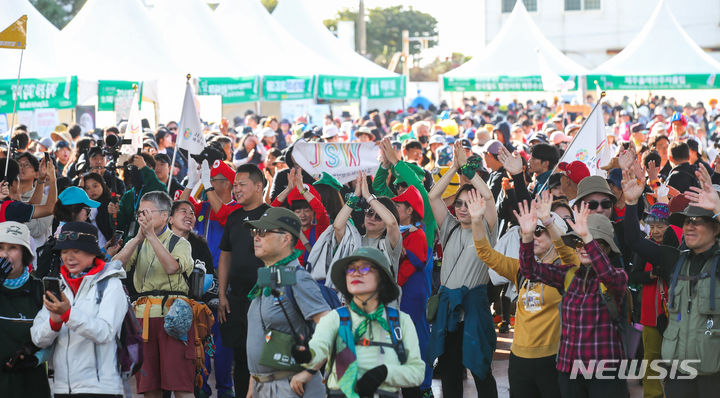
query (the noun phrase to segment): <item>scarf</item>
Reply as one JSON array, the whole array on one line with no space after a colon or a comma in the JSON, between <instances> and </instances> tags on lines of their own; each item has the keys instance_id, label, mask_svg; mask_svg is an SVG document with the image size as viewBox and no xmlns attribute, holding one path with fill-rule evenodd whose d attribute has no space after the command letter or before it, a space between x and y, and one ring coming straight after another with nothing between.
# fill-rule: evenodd
<instances>
[{"instance_id":1,"label":"scarf","mask_svg":"<svg viewBox=\"0 0 720 398\"><path fill-rule=\"evenodd\" d=\"M266 297L271 295L272 290L269 286L263 287L260 286L256 283L249 293L247 297L251 301L260 296L261 294ZM282 266L286 265L300 257L304 251L298 249L294 249L292 253L288 256L282 259L276 263L271 266Z\"/></svg>"},{"instance_id":2,"label":"scarf","mask_svg":"<svg viewBox=\"0 0 720 398\"><path fill-rule=\"evenodd\" d=\"M70 288L74 294L76 294L85 276L89 275L93 275L98 273L104 268L105 262L101 260L96 258L91 268L78 274L71 274L67 268L63 265L60 270L61 273L64 278L66 283Z\"/></svg>"},{"instance_id":3,"label":"scarf","mask_svg":"<svg viewBox=\"0 0 720 398\"><path fill-rule=\"evenodd\" d=\"M352 301L350 303L350 309L357 314L364 318L363 320L354 332L354 340L357 342L367 332L371 322L374 321L378 323L390 334L390 328L388 323L384 316L385 306L381 303L374 312L369 314L365 312ZM372 330L370 334L372 337Z\"/></svg>"},{"instance_id":4,"label":"scarf","mask_svg":"<svg viewBox=\"0 0 720 398\"><path fill-rule=\"evenodd\" d=\"M19 288L25 284L28 280L30 275L27 267L25 267L22 274L18 277L13 279L8 278L3 282L3 286L9 289L15 289Z\"/></svg>"}]
</instances>

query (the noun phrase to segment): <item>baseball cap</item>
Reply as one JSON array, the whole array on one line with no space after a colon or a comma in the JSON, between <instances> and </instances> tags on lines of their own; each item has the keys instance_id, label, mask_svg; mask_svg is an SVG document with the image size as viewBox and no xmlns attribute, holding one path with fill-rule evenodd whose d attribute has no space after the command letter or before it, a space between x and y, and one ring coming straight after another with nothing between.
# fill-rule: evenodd
<instances>
[{"instance_id":1,"label":"baseball cap","mask_svg":"<svg viewBox=\"0 0 720 398\"><path fill-rule=\"evenodd\" d=\"M568 142L572 141L572 138L561 131L556 131L551 134L550 139L552 143L552 144L557 145L564 142Z\"/></svg>"},{"instance_id":2,"label":"baseball cap","mask_svg":"<svg viewBox=\"0 0 720 398\"><path fill-rule=\"evenodd\" d=\"M323 127L322 134L322 138L331 138L336 136L340 133L339 132L338 128L334 125L327 125Z\"/></svg>"},{"instance_id":3,"label":"baseball cap","mask_svg":"<svg viewBox=\"0 0 720 398\"><path fill-rule=\"evenodd\" d=\"M229 181L233 184L235 176L235 171L226 163L218 159L213 162L211 166L210 174L211 178L220 175L224 176Z\"/></svg>"},{"instance_id":4,"label":"baseball cap","mask_svg":"<svg viewBox=\"0 0 720 398\"><path fill-rule=\"evenodd\" d=\"M564 174L574 182L574 183L579 184L581 180L591 175L588 168L583 162L577 160L569 163L563 161L558 165L558 169L564 172Z\"/></svg>"},{"instance_id":5,"label":"baseball cap","mask_svg":"<svg viewBox=\"0 0 720 398\"><path fill-rule=\"evenodd\" d=\"M486 152L496 156L499 153L500 149L503 145L500 141L496 140L493 139L486 142L482 149L483 154L484 153Z\"/></svg>"},{"instance_id":6,"label":"baseball cap","mask_svg":"<svg viewBox=\"0 0 720 398\"><path fill-rule=\"evenodd\" d=\"M606 178L609 184L613 184L617 187L622 189L622 170L619 168L614 168L609 171L607 178Z\"/></svg>"},{"instance_id":7,"label":"baseball cap","mask_svg":"<svg viewBox=\"0 0 720 398\"><path fill-rule=\"evenodd\" d=\"M270 207L258 220L248 221L244 223L245 228L270 229L281 229L293 235L298 238L300 238L302 233L300 220L294 212L284 207Z\"/></svg>"},{"instance_id":8,"label":"baseball cap","mask_svg":"<svg viewBox=\"0 0 720 398\"><path fill-rule=\"evenodd\" d=\"M96 201L90 199L86 192L81 188L74 186L70 186L61 192L58 198L62 205L84 204L90 207L94 208L98 208L100 205L100 203Z\"/></svg>"},{"instance_id":9,"label":"baseball cap","mask_svg":"<svg viewBox=\"0 0 720 398\"><path fill-rule=\"evenodd\" d=\"M446 139L445 138L443 135L436 134L430 137L429 144L444 144L446 143Z\"/></svg>"},{"instance_id":10,"label":"baseball cap","mask_svg":"<svg viewBox=\"0 0 720 398\"><path fill-rule=\"evenodd\" d=\"M463 148L468 149L472 149L472 145L470 141L471 140L465 139L461 139L460 141Z\"/></svg>"}]
</instances>

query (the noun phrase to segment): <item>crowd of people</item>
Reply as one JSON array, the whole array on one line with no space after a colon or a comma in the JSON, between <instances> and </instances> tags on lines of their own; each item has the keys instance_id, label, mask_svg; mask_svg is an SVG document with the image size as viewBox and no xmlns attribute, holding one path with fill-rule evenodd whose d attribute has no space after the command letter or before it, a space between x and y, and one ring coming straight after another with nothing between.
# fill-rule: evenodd
<instances>
[{"instance_id":1,"label":"crowd of people","mask_svg":"<svg viewBox=\"0 0 720 398\"><path fill-rule=\"evenodd\" d=\"M502 103L466 98L457 110L445 105L392 112L374 110L355 118L348 111L313 122L306 114L291 120L252 113L204 126L205 148L199 155L176 149L179 123L171 121L152 131L146 123L142 150L130 156L121 151L127 123L87 132L77 124L58 125L50 137L42 138L22 125L15 126L0 163L0 391L13 397L128 397L134 392L149 397L433 397L432 380L438 378L443 397L461 397L468 370L480 397L499 396L492 362L499 335L513 334L508 370L510 397L630 397L625 366L602 368L601 361L664 360L659 366L641 367L643 397L712 397L720 388L720 304L715 287L718 276L720 221L720 111L716 102L679 105L675 99L655 96L634 104L626 97L616 104L600 103L588 94L585 107L603 113L612 160L595 176L580 159L560 162L588 114L559 100ZM298 141L322 143L374 142L379 166L373 176L361 173L345 184L329 173L302 169L292 156Z\"/></svg>"}]
</instances>

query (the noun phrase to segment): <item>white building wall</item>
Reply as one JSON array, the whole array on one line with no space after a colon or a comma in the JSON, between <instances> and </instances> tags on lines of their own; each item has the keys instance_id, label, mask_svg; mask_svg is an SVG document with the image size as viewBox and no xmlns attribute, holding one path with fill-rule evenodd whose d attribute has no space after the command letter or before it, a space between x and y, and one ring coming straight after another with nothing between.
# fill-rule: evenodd
<instances>
[{"instance_id":1,"label":"white building wall","mask_svg":"<svg viewBox=\"0 0 720 398\"><path fill-rule=\"evenodd\" d=\"M601 0L601 10L564 11L564 0L537 0L537 12L529 12L533 20L552 43L575 61L588 68L593 68L615 54L607 54L608 50L621 50L640 32L659 0ZM720 0L666 0L671 10L680 24L697 44L704 48L720 48ZM484 31L482 35L486 44L491 42L511 13L501 13L502 0L481 0L484 10ZM720 52L713 52L713 57L720 60Z\"/></svg>"}]
</instances>

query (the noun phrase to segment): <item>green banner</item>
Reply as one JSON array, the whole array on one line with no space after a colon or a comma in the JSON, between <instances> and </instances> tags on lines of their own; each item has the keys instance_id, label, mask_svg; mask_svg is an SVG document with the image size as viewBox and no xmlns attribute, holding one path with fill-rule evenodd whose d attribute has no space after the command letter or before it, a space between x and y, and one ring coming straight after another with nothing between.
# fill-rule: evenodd
<instances>
[{"instance_id":1,"label":"green banner","mask_svg":"<svg viewBox=\"0 0 720 398\"><path fill-rule=\"evenodd\" d=\"M716 89L720 88L720 83L715 74L674 74L670 75L632 75L622 76L600 75L587 75L587 88L594 91L596 80L602 90L647 90L670 89Z\"/></svg>"},{"instance_id":2,"label":"green banner","mask_svg":"<svg viewBox=\"0 0 720 398\"><path fill-rule=\"evenodd\" d=\"M98 80L98 111L116 111L116 97L130 97L129 103L134 94L133 85L137 84L140 90L139 101L142 102L142 87L141 82L113 80Z\"/></svg>"},{"instance_id":3,"label":"green banner","mask_svg":"<svg viewBox=\"0 0 720 398\"><path fill-rule=\"evenodd\" d=\"M375 78L366 78L366 91L368 99L396 98L405 96L405 79L402 75L397 77Z\"/></svg>"},{"instance_id":4,"label":"green banner","mask_svg":"<svg viewBox=\"0 0 720 398\"><path fill-rule=\"evenodd\" d=\"M259 90L259 76L252 76L250 77L224 78L199 78L199 95L218 95L222 96L222 104L229 104L258 101L260 99Z\"/></svg>"},{"instance_id":5,"label":"green banner","mask_svg":"<svg viewBox=\"0 0 720 398\"><path fill-rule=\"evenodd\" d=\"M77 101L77 76L70 77L37 79L21 79L19 85L16 87L17 79L0 80L0 113L9 113L13 112L13 103L17 92L17 110L21 111L48 108L63 109L76 107Z\"/></svg>"},{"instance_id":6,"label":"green banner","mask_svg":"<svg viewBox=\"0 0 720 398\"><path fill-rule=\"evenodd\" d=\"M359 77L341 76L319 75L318 78L318 99L335 100L340 100L357 99L361 98L362 84L363 79Z\"/></svg>"},{"instance_id":7,"label":"green banner","mask_svg":"<svg viewBox=\"0 0 720 398\"><path fill-rule=\"evenodd\" d=\"M460 78L444 77L444 90L447 91L537 91L543 91L543 86L541 76L525 76L521 77L511 76L495 76L496 77Z\"/></svg>"},{"instance_id":8,"label":"green banner","mask_svg":"<svg viewBox=\"0 0 720 398\"><path fill-rule=\"evenodd\" d=\"M313 76L263 76L263 99L270 101L288 100L313 99L315 80Z\"/></svg>"}]
</instances>

